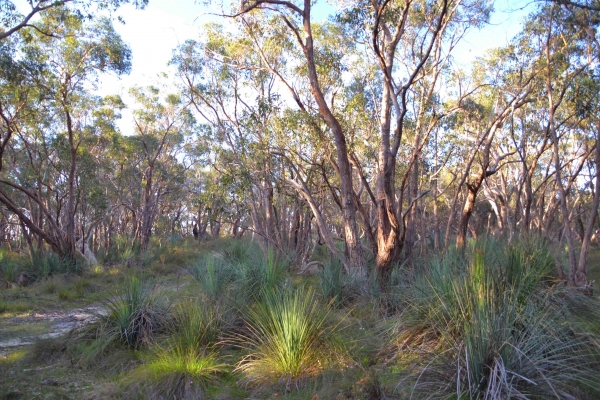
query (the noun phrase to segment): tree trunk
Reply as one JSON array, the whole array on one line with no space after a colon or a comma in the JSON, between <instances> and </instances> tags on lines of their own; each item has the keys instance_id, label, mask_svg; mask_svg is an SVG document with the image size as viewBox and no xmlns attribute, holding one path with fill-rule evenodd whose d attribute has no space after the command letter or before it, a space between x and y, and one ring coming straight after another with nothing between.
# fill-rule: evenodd
<instances>
[{"instance_id":1,"label":"tree trunk","mask_svg":"<svg viewBox=\"0 0 600 400\"><path fill-rule=\"evenodd\" d=\"M597 122L597 134L595 146L595 164L596 172L593 202L590 214L588 217L584 234L582 240L581 249L576 271L573 276L573 281L576 286L581 287L588 285L587 275L588 271L588 255L595 224L598 214L598 208L600 205L600 148L599 144L600 134L600 122Z\"/></svg>"}]
</instances>

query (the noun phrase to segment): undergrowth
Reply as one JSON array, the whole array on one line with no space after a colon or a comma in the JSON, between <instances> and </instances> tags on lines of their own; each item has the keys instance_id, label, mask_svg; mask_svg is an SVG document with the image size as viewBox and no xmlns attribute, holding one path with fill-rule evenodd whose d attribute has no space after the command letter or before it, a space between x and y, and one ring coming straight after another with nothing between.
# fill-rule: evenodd
<instances>
[{"instance_id":1,"label":"undergrowth","mask_svg":"<svg viewBox=\"0 0 600 400\"><path fill-rule=\"evenodd\" d=\"M567 293L552 285L553 260L542 242L513 244L502 248L489 241L476 244L464 254L458 253L448 255L432 262L428 272L419 277L406 294L406 309L400 318L397 341L401 352L411 351L420 355L418 361L406 366L410 373L398 387L405 389L410 382L410 391L414 397L446 398L450 397L495 399L516 398L581 398L588 391L596 392L599 388L595 372L600 360L597 346L586 334L575 334L570 320L565 318L564 307L554 301L559 293L568 297Z\"/></svg>"},{"instance_id":2,"label":"undergrowth","mask_svg":"<svg viewBox=\"0 0 600 400\"><path fill-rule=\"evenodd\" d=\"M262 300L246 311L249 334L236 336L234 342L247 353L237 365L236 370L243 374L245 381L253 384L282 385L288 390L299 387L303 381L321 374L324 369L331 366L333 348L332 343L328 340L334 328L327 323L328 309L319 303L314 291L303 289L288 291L273 289L263 293Z\"/></svg>"}]
</instances>

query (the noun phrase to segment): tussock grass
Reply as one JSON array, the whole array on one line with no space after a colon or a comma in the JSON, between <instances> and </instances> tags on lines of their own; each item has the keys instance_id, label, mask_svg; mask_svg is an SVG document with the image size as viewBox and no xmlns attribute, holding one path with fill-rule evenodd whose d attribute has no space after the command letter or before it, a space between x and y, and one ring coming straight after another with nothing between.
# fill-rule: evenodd
<instances>
[{"instance_id":1,"label":"tussock grass","mask_svg":"<svg viewBox=\"0 0 600 400\"><path fill-rule=\"evenodd\" d=\"M5 253L0 253L0 282L4 281L5 285L8 286L16 281L21 271L19 264L13 261L8 259L4 254Z\"/></svg>"},{"instance_id":2,"label":"tussock grass","mask_svg":"<svg viewBox=\"0 0 600 400\"><path fill-rule=\"evenodd\" d=\"M319 280L319 285L322 296L327 300L332 302L335 307L345 307L360 299L365 299L370 297L366 295L373 295L373 285L368 285L364 280L346 274L339 259L330 258L323 263L323 267L319 272L318 276Z\"/></svg>"},{"instance_id":3,"label":"tussock grass","mask_svg":"<svg viewBox=\"0 0 600 400\"><path fill-rule=\"evenodd\" d=\"M123 293L106 301L105 306L108 311L108 315L102 319L103 326L101 335L119 339L128 346L134 349L149 345L153 339L153 335L158 331L164 330L166 323L170 306L166 299L152 287L150 283L132 275L126 282Z\"/></svg>"},{"instance_id":4,"label":"tussock grass","mask_svg":"<svg viewBox=\"0 0 600 400\"><path fill-rule=\"evenodd\" d=\"M225 296L227 285L232 282L234 278L234 274L230 264L211 255L207 255L199 259L187 268L190 274L199 285L203 293L209 301L215 302L220 300Z\"/></svg>"},{"instance_id":5,"label":"tussock grass","mask_svg":"<svg viewBox=\"0 0 600 400\"><path fill-rule=\"evenodd\" d=\"M0 315L5 314L16 314L31 311L32 307L31 303L23 300L6 300L0 299Z\"/></svg>"},{"instance_id":6,"label":"tussock grass","mask_svg":"<svg viewBox=\"0 0 600 400\"><path fill-rule=\"evenodd\" d=\"M140 394L145 398L189 400L206 398L206 390L212 383L219 379L219 376L227 371L227 366L219 361L217 353L213 351L199 352L195 348L175 346L166 348L156 347L153 352L142 365L134 370L126 380L127 391L131 399L135 393Z\"/></svg>"},{"instance_id":7,"label":"tussock grass","mask_svg":"<svg viewBox=\"0 0 600 400\"><path fill-rule=\"evenodd\" d=\"M235 264L239 264L244 262L248 259L250 255L261 251L256 244L250 244L245 240L239 240L235 239L228 242L222 252L224 260L230 263Z\"/></svg>"},{"instance_id":8,"label":"tussock grass","mask_svg":"<svg viewBox=\"0 0 600 400\"><path fill-rule=\"evenodd\" d=\"M238 266L238 272L236 280L237 292L238 297L242 296L238 301L248 302L249 301L257 301L261 299L264 293L282 287L286 281L287 275L287 261L283 256L279 255L271 248L266 256L259 252L252 253L252 256L246 261Z\"/></svg>"},{"instance_id":9,"label":"tussock grass","mask_svg":"<svg viewBox=\"0 0 600 400\"><path fill-rule=\"evenodd\" d=\"M418 279L408 291L406 298L406 311L401 315L397 343L402 343L401 349L419 353L419 360L407 369L413 373L398 386L406 389L407 382L412 381L411 393L417 398L426 395L431 398L477 398L494 399L517 398L581 398L581 388L594 391L600 389L595 378L599 360L598 349L588 336L575 334L570 320L566 318L561 302L556 302L555 289L550 286L553 262L542 242L522 242L516 245L498 246L497 242L478 243L465 254L456 253L432 262L429 272Z\"/></svg>"},{"instance_id":10,"label":"tussock grass","mask_svg":"<svg viewBox=\"0 0 600 400\"><path fill-rule=\"evenodd\" d=\"M342 264L340 260L329 259L323 264L323 268L319 272L319 284L322 296L331 301L336 305L340 305L344 299L343 300L344 278Z\"/></svg>"},{"instance_id":11,"label":"tussock grass","mask_svg":"<svg viewBox=\"0 0 600 400\"><path fill-rule=\"evenodd\" d=\"M172 327L170 330L172 342L176 343L179 348L194 348L199 351L203 348L213 346L219 341L224 316L222 306L215 303L203 303L195 299L185 299L175 307L173 322Z\"/></svg>"},{"instance_id":12,"label":"tussock grass","mask_svg":"<svg viewBox=\"0 0 600 400\"><path fill-rule=\"evenodd\" d=\"M264 291L262 300L247 310L248 334L239 336L234 339L237 345L248 353L237 365L236 370L242 373L245 381L253 384L284 385L288 391L298 386L303 381L321 374L331 361L332 346L328 339L334 329L327 324L328 307L322 307L313 291L302 289L291 291L274 290Z\"/></svg>"},{"instance_id":13,"label":"tussock grass","mask_svg":"<svg viewBox=\"0 0 600 400\"><path fill-rule=\"evenodd\" d=\"M73 263L66 259L62 258L55 253L45 252L33 252L30 259L25 266L25 269L28 274L36 280L47 278L54 275L77 274L83 272L83 260L77 260Z\"/></svg>"},{"instance_id":14,"label":"tussock grass","mask_svg":"<svg viewBox=\"0 0 600 400\"><path fill-rule=\"evenodd\" d=\"M166 345L153 345L150 354L143 359L143 364L134 370L126 380L130 390L147 398L184 399L200 399L205 398L206 389L228 369L226 365L220 362L216 345L220 336L220 330L222 323L222 314L216 303L204 304L195 299L187 299L176 305L173 322Z\"/></svg>"}]
</instances>

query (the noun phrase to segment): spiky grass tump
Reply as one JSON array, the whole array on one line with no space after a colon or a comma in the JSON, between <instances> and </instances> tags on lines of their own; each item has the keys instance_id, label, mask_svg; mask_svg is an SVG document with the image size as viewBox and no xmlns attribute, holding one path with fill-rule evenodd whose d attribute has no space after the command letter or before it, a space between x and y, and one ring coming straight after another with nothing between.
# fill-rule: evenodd
<instances>
[{"instance_id":1,"label":"spiky grass tump","mask_svg":"<svg viewBox=\"0 0 600 400\"><path fill-rule=\"evenodd\" d=\"M420 354L419 360L407 369L413 373L400 386L412 381L411 391L416 398L426 394L430 398L474 398L494 399L517 398L565 398L582 397L582 387L587 391L599 389L594 377L599 360L598 350L585 334L576 334L561 306L555 302L555 291L548 284L553 266L552 258L538 242L533 248L523 244L502 246L485 243L476 246L465 255L456 254L434 262L428 274L424 275L407 293L407 307L401 318L398 341L407 349Z\"/></svg>"},{"instance_id":2,"label":"spiky grass tump","mask_svg":"<svg viewBox=\"0 0 600 400\"><path fill-rule=\"evenodd\" d=\"M219 362L218 353L210 350L200 351L192 347L180 346L176 345L172 347L156 347L143 365L134 370L126 381L132 395L141 394L146 398L190 400L206 398L206 391L209 386L218 379L219 375L227 371L227 366Z\"/></svg>"},{"instance_id":3,"label":"spiky grass tump","mask_svg":"<svg viewBox=\"0 0 600 400\"><path fill-rule=\"evenodd\" d=\"M248 334L236 338L237 345L249 353L238 364L236 370L244 375L246 382L257 384L283 384L288 389L306 379L319 375L327 365L331 351L328 339L333 329L327 324L328 308L321 305L312 290L298 289L294 291L285 291L273 289L264 293L261 301L247 311Z\"/></svg>"},{"instance_id":4,"label":"spiky grass tump","mask_svg":"<svg viewBox=\"0 0 600 400\"><path fill-rule=\"evenodd\" d=\"M135 349L149 345L152 341L154 333L165 328L165 324L170 306L164 297L154 290L150 283L132 275L126 282L123 293L107 301L106 306L108 313L103 319L104 325L102 331L102 335L117 337L130 347Z\"/></svg>"}]
</instances>

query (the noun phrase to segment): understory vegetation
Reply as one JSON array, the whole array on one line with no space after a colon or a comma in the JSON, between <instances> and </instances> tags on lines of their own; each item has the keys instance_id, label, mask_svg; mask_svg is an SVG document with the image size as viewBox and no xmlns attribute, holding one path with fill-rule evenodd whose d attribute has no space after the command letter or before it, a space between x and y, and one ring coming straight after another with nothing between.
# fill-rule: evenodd
<instances>
[{"instance_id":1,"label":"understory vegetation","mask_svg":"<svg viewBox=\"0 0 600 400\"><path fill-rule=\"evenodd\" d=\"M246 398L333 399L383 399L428 398L487 399L564 398L593 399L600 395L597 373L600 363L600 303L595 296L567 286L557 278L555 262L544 240L523 238L510 243L490 238L470 242L464 250L450 250L409 267L398 266L385 284L371 277L362 282L347 274L340 262L323 252L319 270L305 274L271 249L264 249L244 239L183 243L159 251L165 258L149 258L145 267L122 264L83 269L78 275L53 274L25 288L14 287L2 289L2 319L7 322L36 309L37 314L56 307L56 300L67 309L91 302L97 305L97 319L74 329L66 336L38 341L37 345L8 350L0 357L0 395L57 398L63 392L79 398L111 398L242 399ZM80 297L62 298L61 292L83 288ZM81 387L70 387L67 382L75 382ZM32 369L42 372L30 377Z\"/></svg>"}]
</instances>

